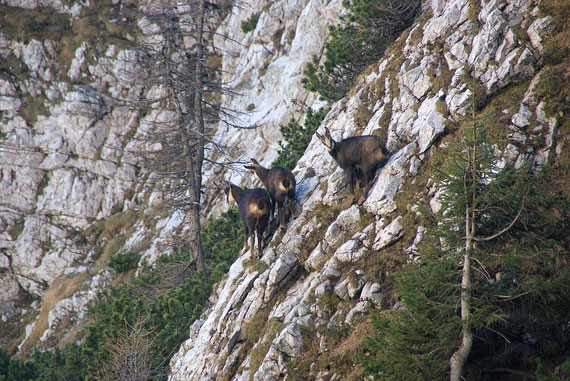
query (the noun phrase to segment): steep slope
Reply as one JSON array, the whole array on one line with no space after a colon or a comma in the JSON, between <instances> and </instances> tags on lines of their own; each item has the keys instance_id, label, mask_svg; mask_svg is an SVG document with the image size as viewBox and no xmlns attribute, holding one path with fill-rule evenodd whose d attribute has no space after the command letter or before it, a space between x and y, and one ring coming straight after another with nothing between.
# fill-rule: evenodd
<instances>
[{"instance_id":1,"label":"steep slope","mask_svg":"<svg viewBox=\"0 0 570 381\"><path fill-rule=\"evenodd\" d=\"M358 347L366 327L358 317L368 314L369 308L400 308L383 283L386 261L403 262L421 257L416 248L425 232L420 216L440 209L436 187L429 175L442 144L454 137L454 127L474 102L468 74L472 73L481 85L475 88L477 95L493 108L500 108L500 119L490 122L489 129L507 136L502 151L514 165L530 157L535 165L558 160L566 142L557 129L560 120L545 114L546 101L537 96L541 75L543 42L553 23L551 17L541 15L534 1L490 1L480 5L464 0L426 2L417 23L403 34L379 62L362 76L350 95L335 104L321 125L320 132L327 126L334 137L339 139L363 133L374 133L386 137L387 145L393 154L377 175L371 192L362 206L348 205L343 174L318 140L314 137L296 169L299 217L287 226L286 232L275 236L259 262L242 256L233 265L228 276L217 288L210 308L192 326L189 337L171 361L170 380L247 379L345 379L361 375L350 365L343 364L343 355ZM339 348L333 333L343 331L355 332ZM317 363L317 358L329 359L327 364ZM420 205L428 207L421 213Z\"/></svg>"}]
</instances>

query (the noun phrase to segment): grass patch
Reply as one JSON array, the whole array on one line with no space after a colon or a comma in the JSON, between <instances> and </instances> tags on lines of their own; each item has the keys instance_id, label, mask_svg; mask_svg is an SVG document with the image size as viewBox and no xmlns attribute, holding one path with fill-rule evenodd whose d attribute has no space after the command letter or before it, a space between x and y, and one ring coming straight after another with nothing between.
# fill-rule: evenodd
<instances>
[{"instance_id":1,"label":"grass patch","mask_svg":"<svg viewBox=\"0 0 570 381\"><path fill-rule=\"evenodd\" d=\"M245 260L244 259L243 266L249 268L250 268L257 272L262 273L268 268L268 265L263 261L259 259L255 259L249 258Z\"/></svg>"},{"instance_id":2,"label":"grass patch","mask_svg":"<svg viewBox=\"0 0 570 381\"><path fill-rule=\"evenodd\" d=\"M268 321L265 321L262 329L264 329L263 340L253 347L250 352L250 371L252 375L257 371L269 349L274 339L284 327L283 323L277 318L273 318Z\"/></svg>"},{"instance_id":3,"label":"grass patch","mask_svg":"<svg viewBox=\"0 0 570 381\"><path fill-rule=\"evenodd\" d=\"M42 299L42 304L40 308L39 314L31 333L26 341L22 346L20 350L23 354L31 348L38 347L40 342L40 338L43 333L48 327L48 314L56 305L60 301L69 297L75 293L86 278L86 273L82 273L70 278L61 277L53 281L46 291Z\"/></svg>"},{"instance_id":4,"label":"grass patch","mask_svg":"<svg viewBox=\"0 0 570 381\"><path fill-rule=\"evenodd\" d=\"M21 233L23 232L25 226L24 224L24 220L22 219L12 225L8 231L13 241L16 241Z\"/></svg>"}]
</instances>

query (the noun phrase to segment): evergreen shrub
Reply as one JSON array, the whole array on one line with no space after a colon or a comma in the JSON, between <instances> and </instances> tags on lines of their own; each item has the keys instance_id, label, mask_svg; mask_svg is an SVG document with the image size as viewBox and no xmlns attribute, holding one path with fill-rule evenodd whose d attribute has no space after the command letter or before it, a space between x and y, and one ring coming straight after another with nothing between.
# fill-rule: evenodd
<instances>
[{"instance_id":1,"label":"evergreen shrub","mask_svg":"<svg viewBox=\"0 0 570 381\"><path fill-rule=\"evenodd\" d=\"M302 81L306 89L319 93L321 99L334 102L345 96L353 85L357 77L371 64L376 62L384 53L387 47L411 24L421 8L421 3L417 0L344 0L343 5L348 11L348 15L341 18L341 25L329 27L330 39L325 45L325 59L323 65L319 65L319 58L314 56L312 62L308 63L304 71L304 77Z\"/></svg>"},{"instance_id":2,"label":"evergreen shrub","mask_svg":"<svg viewBox=\"0 0 570 381\"><path fill-rule=\"evenodd\" d=\"M298 160L304 153L314 133L318 128L330 109L329 107L324 107L315 112L309 107L306 113L304 126L298 123L292 118L287 125L280 125L280 131L284 138L285 142L281 141L279 143L280 148L278 151L278 156L271 166L280 166L291 170L295 167Z\"/></svg>"},{"instance_id":3,"label":"evergreen shrub","mask_svg":"<svg viewBox=\"0 0 570 381\"><path fill-rule=\"evenodd\" d=\"M570 202L554 176L554 171L546 169L532 173L530 165L524 165L516 171L496 155L496 142L486 137L481 125L477 125L477 142L469 138L473 134L467 130L465 139L449 143L442 155L447 163L436 169L436 179L444 191L437 197L444 207L436 217L438 222L430 228L418 247L420 257L418 262L409 263L395 275L395 293L406 308L373 313L371 320L377 331L368 338L359 358L367 373L384 380L431 380L447 378L452 354L460 344L462 325L459 313L463 263L466 247L465 218L474 203L478 211L470 224L476 227L477 245L470 250L472 259L469 292L470 328L475 337L471 354L464 368L465 379L472 379L498 368L512 369L518 372L547 374L549 370L528 368L536 357L543 357L551 369L565 361L563 344L554 344L552 331L566 324L570 306L570 298L567 293L570 272L567 268L568 259L563 236L569 229ZM526 343L523 333L528 320L541 327L532 333L544 337L552 347L540 349ZM472 159L473 145L477 145L476 158ZM475 179L469 168L474 165L476 169Z\"/></svg>"},{"instance_id":4,"label":"evergreen shrub","mask_svg":"<svg viewBox=\"0 0 570 381\"><path fill-rule=\"evenodd\" d=\"M127 270L136 269L140 258L140 256L138 253L131 251L124 253L119 253L109 258L109 266L119 273L129 271Z\"/></svg>"},{"instance_id":5,"label":"evergreen shrub","mask_svg":"<svg viewBox=\"0 0 570 381\"><path fill-rule=\"evenodd\" d=\"M252 31L256 28L259 18L261 14L259 11L258 13L252 14L246 21L242 21L241 26L242 31L245 33Z\"/></svg>"},{"instance_id":6,"label":"evergreen shrub","mask_svg":"<svg viewBox=\"0 0 570 381\"><path fill-rule=\"evenodd\" d=\"M63 351L37 351L29 362L13 359L4 351L0 349L0 380L78 381L100 379L107 363L111 361L109 347L118 341L129 336L129 330L142 318L144 332L148 332L153 338L146 361L160 380L167 374L168 361L187 337L190 326L199 316L211 293L213 284L221 279L240 252L243 233L237 210L232 208L219 218L209 220L203 228L202 237L206 267L212 272L210 277L200 271L192 273L188 265L188 253L182 250L168 256L161 256L154 268L146 267L141 274L128 283L104 292L89 312L90 322L85 329L83 340L69 346ZM138 262L138 254L130 252L114 257L113 264L117 271L125 271Z\"/></svg>"}]
</instances>

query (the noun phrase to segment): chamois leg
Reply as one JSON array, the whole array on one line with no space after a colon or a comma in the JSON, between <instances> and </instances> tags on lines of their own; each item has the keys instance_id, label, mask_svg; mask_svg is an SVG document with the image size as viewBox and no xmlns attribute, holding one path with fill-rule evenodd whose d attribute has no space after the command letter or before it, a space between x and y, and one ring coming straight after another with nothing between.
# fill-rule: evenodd
<instances>
[{"instance_id":1,"label":"chamois leg","mask_svg":"<svg viewBox=\"0 0 570 381\"><path fill-rule=\"evenodd\" d=\"M274 221L274 217L275 207L276 202L275 198L271 196L270 210L269 219L269 224L270 224Z\"/></svg>"},{"instance_id":2,"label":"chamois leg","mask_svg":"<svg viewBox=\"0 0 570 381\"><path fill-rule=\"evenodd\" d=\"M258 244L259 258L261 258L263 253L262 245L263 241L263 232L264 228L263 230L260 223L257 228L257 236Z\"/></svg>"},{"instance_id":3,"label":"chamois leg","mask_svg":"<svg viewBox=\"0 0 570 381\"><path fill-rule=\"evenodd\" d=\"M247 252L248 248L249 250L248 241L249 235L248 228L247 226L244 226L244 246L241 252L242 255Z\"/></svg>"},{"instance_id":4,"label":"chamois leg","mask_svg":"<svg viewBox=\"0 0 570 381\"><path fill-rule=\"evenodd\" d=\"M254 258L255 258L255 230L253 227L251 230L250 239L251 257Z\"/></svg>"},{"instance_id":5,"label":"chamois leg","mask_svg":"<svg viewBox=\"0 0 570 381\"><path fill-rule=\"evenodd\" d=\"M279 202L278 205L278 212L280 223L280 227L283 231L285 228L285 215L284 202Z\"/></svg>"},{"instance_id":6,"label":"chamois leg","mask_svg":"<svg viewBox=\"0 0 570 381\"><path fill-rule=\"evenodd\" d=\"M354 169L352 167L349 171L349 177L350 193L350 197L352 197L351 204L355 204L357 200L357 198L355 194L355 183L357 179L356 173Z\"/></svg>"},{"instance_id":7,"label":"chamois leg","mask_svg":"<svg viewBox=\"0 0 570 381\"><path fill-rule=\"evenodd\" d=\"M359 199L358 204L360 205L364 203L373 184L373 180L375 176L375 170L373 167L373 169L365 173L362 181L364 181L364 189Z\"/></svg>"},{"instance_id":8,"label":"chamois leg","mask_svg":"<svg viewBox=\"0 0 570 381\"><path fill-rule=\"evenodd\" d=\"M289 209L291 218L294 219L296 218L295 210L294 205L294 199L293 199L289 197L288 200Z\"/></svg>"}]
</instances>

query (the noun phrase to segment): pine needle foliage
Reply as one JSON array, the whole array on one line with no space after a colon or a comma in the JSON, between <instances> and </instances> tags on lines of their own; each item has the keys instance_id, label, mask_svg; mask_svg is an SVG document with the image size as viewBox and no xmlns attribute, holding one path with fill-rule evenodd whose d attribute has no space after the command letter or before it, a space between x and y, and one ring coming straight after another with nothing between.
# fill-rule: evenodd
<instances>
[{"instance_id":1,"label":"pine needle foliage","mask_svg":"<svg viewBox=\"0 0 570 381\"><path fill-rule=\"evenodd\" d=\"M466 215L474 215L475 237L470 256L469 315L467 326L475 335L474 346L478 352L490 346L516 347L522 341L519 322L537 318L562 322L570 307L570 298L567 293L568 275L567 265L569 258L563 246L568 229L569 202L560 189L547 189L553 181L552 172L547 169L536 172L528 162L515 170L506 158L502 157L493 141L486 136L482 124L474 122L463 125L464 138L446 147L446 163L435 176L443 192L437 197L443 208L436 217L437 223L424 238L419 248L421 255L420 262L407 264L395 277L395 292L405 307L401 309L372 313L371 321L377 332L368 339L359 359L368 374L383 380L419 380L447 378L450 367L449 358L459 345L458 339L465 326L460 314L460 296L465 290L462 286L463 263L466 246ZM477 370L488 365L476 364ZM533 369L521 369L528 374Z\"/></svg>"},{"instance_id":2,"label":"pine needle foliage","mask_svg":"<svg viewBox=\"0 0 570 381\"><path fill-rule=\"evenodd\" d=\"M348 15L341 17L340 25L329 28L329 40L325 45L325 59L323 65L319 65L319 58L314 56L312 62L308 63L304 71L303 83L306 89L319 93L321 99L334 102L345 96L352 87L357 77L371 64L376 62L384 53L386 49L405 29L411 25L421 6L420 1L414 0L344 0L343 5L348 11Z\"/></svg>"},{"instance_id":3,"label":"pine needle foliage","mask_svg":"<svg viewBox=\"0 0 570 381\"><path fill-rule=\"evenodd\" d=\"M230 266L235 260L240 252L242 244L239 238L243 236L243 227L236 207L232 207L225 212L218 218L210 220L204 228L202 232L202 237L204 249L205 262L209 264L210 278L212 282L219 282L228 271Z\"/></svg>"},{"instance_id":4,"label":"pine needle foliage","mask_svg":"<svg viewBox=\"0 0 570 381\"><path fill-rule=\"evenodd\" d=\"M366 372L378 379L387 380L433 380L442 379L447 369L447 359L453 343L455 343L460 325L460 320L456 313L456 306L459 295L459 273L457 263L452 262L450 258L436 256L423 259L421 264L409 264L397 275L396 289L406 309L376 312L372 314L371 320L376 332L375 336L367 338L363 352L357 360L362 363Z\"/></svg>"},{"instance_id":5,"label":"pine needle foliage","mask_svg":"<svg viewBox=\"0 0 570 381\"><path fill-rule=\"evenodd\" d=\"M127 371L126 367L118 364L129 359L125 352L137 348L140 359L138 365L145 368L130 368L131 372L143 370L152 375L144 380L160 380L166 378L168 361L187 337L190 325L198 318L211 293L213 284L221 279L240 252L242 232L237 210L233 207L219 218L209 220L202 231L206 267L211 273L209 277L202 271L193 272L187 261L188 251L182 250L171 255L159 257L156 267L146 269L129 283L112 289L101 295L98 301L89 311L90 320L81 343L71 345L64 351L36 352L30 362L13 359L5 352L0 351L0 377L7 380L76 381L113 377L114 372Z\"/></svg>"},{"instance_id":6,"label":"pine needle foliage","mask_svg":"<svg viewBox=\"0 0 570 381\"><path fill-rule=\"evenodd\" d=\"M119 253L109 258L109 266L118 272L124 272L132 269L136 269L140 258L140 256L138 253L131 251L123 253Z\"/></svg>"},{"instance_id":7,"label":"pine needle foliage","mask_svg":"<svg viewBox=\"0 0 570 381\"><path fill-rule=\"evenodd\" d=\"M292 118L287 125L280 125L280 131L283 136L285 141L280 141L279 144L278 156L271 166L280 166L292 170L296 166L297 162L304 153L314 134L329 111L330 107L324 107L314 112L312 108L308 108L305 117L304 126L298 123Z\"/></svg>"},{"instance_id":8,"label":"pine needle foliage","mask_svg":"<svg viewBox=\"0 0 570 381\"><path fill-rule=\"evenodd\" d=\"M246 21L242 21L241 26L242 31L245 33L252 31L256 28L261 13L259 12L251 15Z\"/></svg>"}]
</instances>

